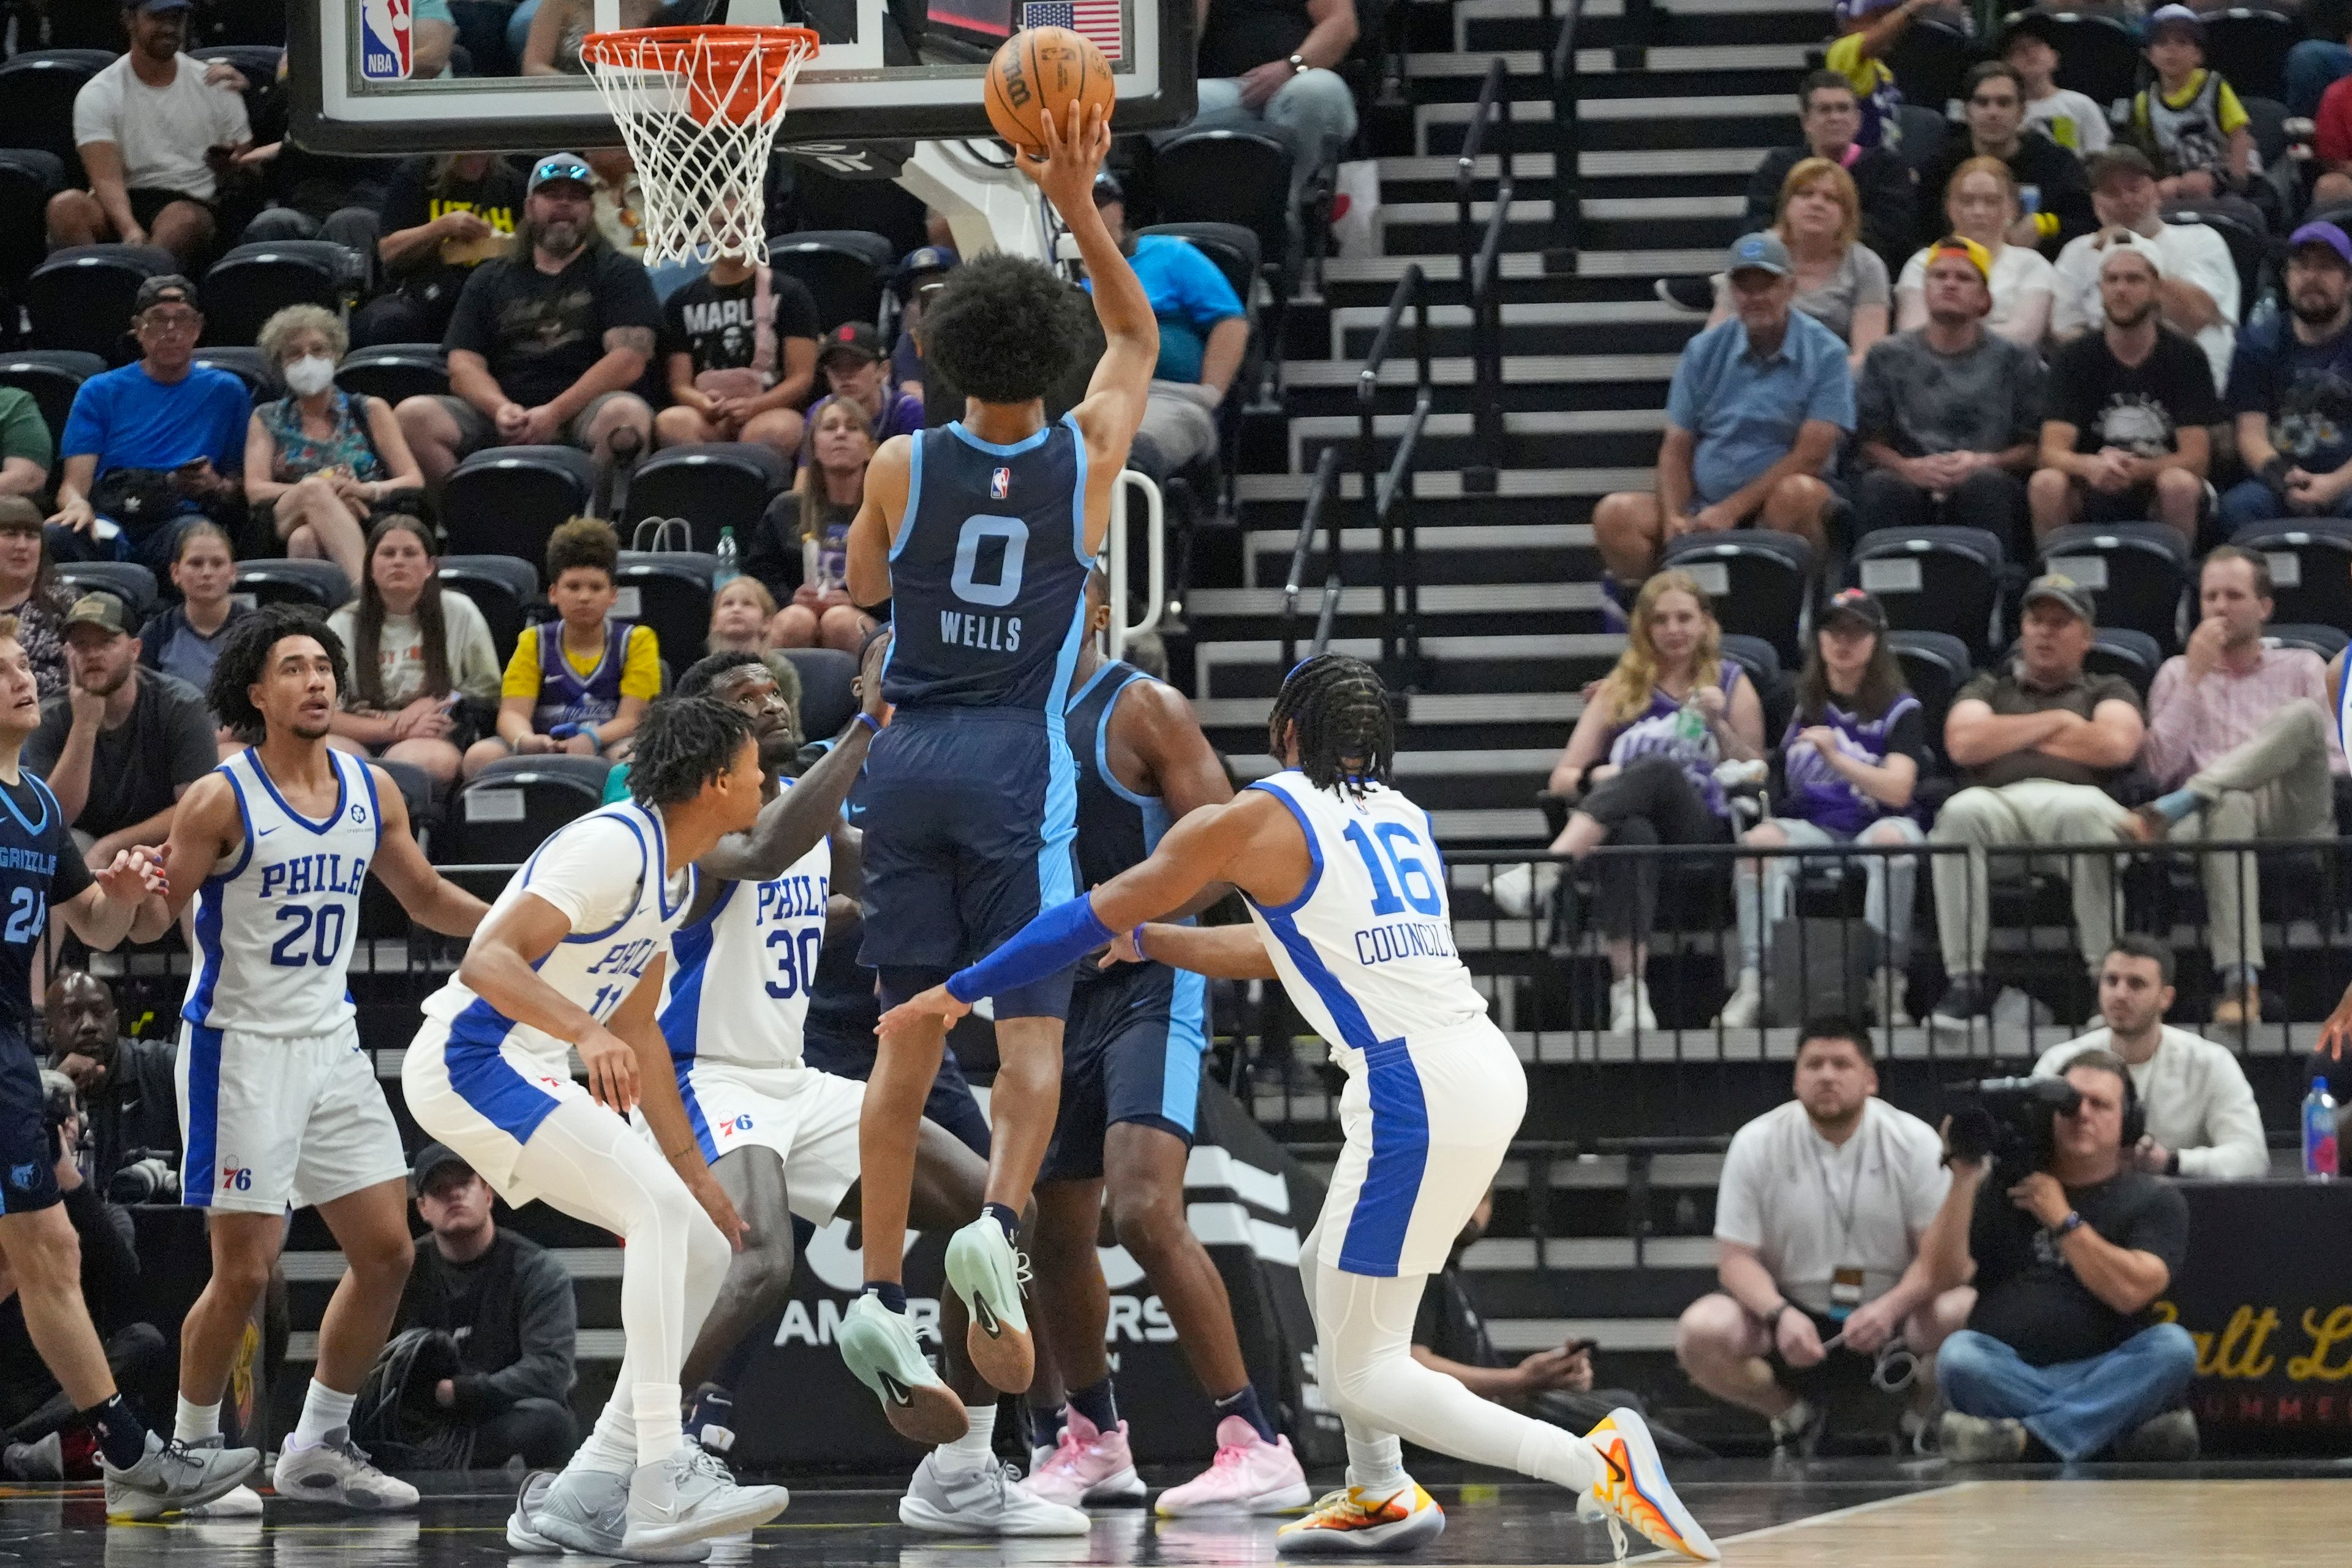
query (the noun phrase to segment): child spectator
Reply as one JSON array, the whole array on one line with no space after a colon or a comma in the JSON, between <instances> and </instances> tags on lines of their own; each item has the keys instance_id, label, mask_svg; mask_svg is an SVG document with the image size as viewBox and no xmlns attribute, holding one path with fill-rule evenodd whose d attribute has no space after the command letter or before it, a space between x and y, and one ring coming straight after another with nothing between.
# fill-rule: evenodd
<instances>
[{"instance_id":1,"label":"child spectator","mask_svg":"<svg viewBox=\"0 0 2352 1568\"><path fill-rule=\"evenodd\" d=\"M744 652L760 656L777 685L780 693L797 716L803 689L797 667L769 643L769 626L778 616L777 602L763 583L748 574L730 580L714 595L705 653Z\"/></svg>"},{"instance_id":2,"label":"child spectator","mask_svg":"<svg viewBox=\"0 0 2352 1568\"><path fill-rule=\"evenodd\" d=\"M2056 86L2054 76L2062 58L2045 30L2043 13L2025 11L2011 18L2003 34L2001 57L2017 74L2023 87L2026 125L2041 129L2052 140L2084 160L2105 150L2113 138L2105 110L2085 94Z\"/></svg>"},{"instance_id":3,"label":"child spectator","mask_svg":"<svg viewBox=\"0 0 2352 1568\"><path fill-rule=\"evenodd\" d=\"M658 641L651 628L612 620L620 544L613 526L600 519L574 518L556 530L546 549L548 595L561 618L522 630L505 672L495 733L474 744L464 755L463 773L470 779L491 763L509 755L554 752L613 757L635 729L646 704L660 692Z\"/></svg>"},{"instance_id":4,"label":"child spectator","mask_svg":"<svg viewBox=\"0 0 2352 1568\"><path fill-rule=\"evenodd\" d=\"M2134 96L2131 112L2131 136L2158 165L2161 200L2196 201L2242 192L2254 167L2253 142L2247 114L2229 83L2204 65L2205 26L2202 19L2183 4L2161 5L2151 16L2146 54L2158 82Z\"/></svg>"},{"instance_id":5,"label":"child spectator","mask_svg":"<svg viewBox=\"0 0 2352 1568\"><path fill-rule=\"evenodd\" d=\"M1900 140L1899 108L1903 100L1893 71L1883 59L1918 13L1930 7L1930 0L1837 0L1832 12L1840 36L1827 47L1823 66L1848 80L1862 109L1862 126L1853 142L1860 147L1895 147Z\"/></svg>"},{"instance_id":6,"label":"child spectator","mask_svg":"<svg viewBox=\"0 0 2352 1568\"><path fill-rule=\"evenodd\" d=\"M803 555L803 580L793 599L769 626L769 643L777 647L828 647L856 655L875 622L856 608L846 591L845 563L847 531L862 503L865 474L877 442L860 405L845 398L828 400L819 407L808 441L800 495L801 515L796 535Z\"/></svg>"},{"instance_id":7,"label":"child spectator","mask_svg":"<svg viewBox=\"0 0 2352 1568\"><path fill-rule=\"evenodd\" d=\"M394 512L377 521L367 539L367 571L356 601L335 611L328 622L350 655L350 687L332 722L333 742L341 750L417 765L440 783L456 778L464 751L480 733L499 700L500 674L489 629L479 609L465 595L442 591L428 529L414 516Z\"/></svg>"},{"instance_id":8,"label":"child spectator","mask_svg":"<svg viewBox=\"0 0 2352 1568\"><path fill-rule=\"evenodd\" d=\"M673 405L656 416L656 440L662 446L716 441L763 442L789 458L798 451L803 433L802 408L814 384L819 328L816 304L807 287L790 275L729 255L714 261L707 274L684 285L666 301L663 348Z\"/></svg>"},{"instance_id":9,"label":"child spectator","mask_svg":"<svg viewBox=\"0 0 2352 1568\"><path fill-rule=\"evenodd\" d=\"M180 604L159 610L142 631L141 662L149 668L180 678L200 691L206 689L226 632L253 611L231 600L236 567L230 538L217 524L206 521L192 523L181 534L169 569L170 580L183 596Z\"/></svg>"}]
</instances>

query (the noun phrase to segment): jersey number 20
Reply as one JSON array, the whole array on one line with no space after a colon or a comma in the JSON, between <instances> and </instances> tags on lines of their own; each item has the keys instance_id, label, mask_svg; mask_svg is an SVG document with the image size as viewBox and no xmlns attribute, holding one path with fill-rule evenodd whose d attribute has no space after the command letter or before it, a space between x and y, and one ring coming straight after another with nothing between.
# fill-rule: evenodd
<instances>
[{"instance_id":1,"label":"jersey number 20","mask_svg":"<svg viewBox=\"0 0 2352 1568\"><path fill-rule=\"evenodd\" d=\"M331 965L339 957L347 918L345 907L332 903L314 910L306 906L282 905L276 913L279 922L293 922L271 947L270 961L273 965L290 967Z\"/></svg>"}]
</instances>

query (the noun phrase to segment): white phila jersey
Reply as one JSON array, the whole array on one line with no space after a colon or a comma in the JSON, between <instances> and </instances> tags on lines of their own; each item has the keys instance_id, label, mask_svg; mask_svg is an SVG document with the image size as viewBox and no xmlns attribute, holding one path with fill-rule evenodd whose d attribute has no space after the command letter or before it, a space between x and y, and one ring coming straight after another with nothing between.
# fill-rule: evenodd
<instances>
[{"instance_id":1,"label":"white phila jersey","mask_svg":"<svg viewBox=\"0 0 2352 1568\"><path fill-rule=\"evenodd\" d=\"M692 899L696 874L691 865L666 882L667 837L659 815L633 799L607 805L560 828L544 841L500 893L484 924L530 892L574 918L574 929L536 966L538 977L603 1023L607 1023L656 958L669 952L674 931ZM452 1051L469 1046L496 1052L510 1042L551 1076L569 1077L570 1044L509 1018L454 977L422 1005L425 1016L448 1023ZM603 922L582 929L582 916Z\"/></svg>"},{"instance_id":2,"label":"white phila jersey","mask_svg":"<svg viewBox=\"0 0 2352 1568\"><path fill-rule=\"evenodd\" d=\"M363 760L330 749L327 753L339 780L336 805L322 821L303 817L286 802L253 750L243 751L217 765L236 797L245 836L235 862L206 879L196 895L196 960L182 1017L196 1026L283 1037L314 1037L336 1031L355 1015L346 979L357 931L359 901L367 868L380 844L381 816L373 774Z\"/></svg>"},{"instance_id":3,"label":"white phila jersey","mask_svg":"<svg viewBox=\"0 0 2352 1568\"><path fill-rule=\"evenodd\" d=\"M677 931L659 1020L674 1060L681 1070L707 1061L755 1069L796 1067L802 1063L803 1032L811 986L824 943L832 862L830 840L824 837L781 877L762 882L730 881L720 889L704 918Z\"/></svg>"},{"instance_id":4,"label":"white phila jersey","mask_svg":"<svg viewBox=\"0 0 2352 1568\"><path fill-rule=\"evenodd\" d=\"M1392 788L1372 784L1359 800L1339 790L1318 790L1297 770L1286 770L1251 785L1284 802L1306 835L1312 867L1303 890L1287 904L1268 908L1250 901L1250 911L1295 1006L1336 1049L1362 1053L1385 1041L1429 1037L1484 1019L1486 1005L1455 952L1443 867L1426 813Z\"/></svg>"}]
</instances>

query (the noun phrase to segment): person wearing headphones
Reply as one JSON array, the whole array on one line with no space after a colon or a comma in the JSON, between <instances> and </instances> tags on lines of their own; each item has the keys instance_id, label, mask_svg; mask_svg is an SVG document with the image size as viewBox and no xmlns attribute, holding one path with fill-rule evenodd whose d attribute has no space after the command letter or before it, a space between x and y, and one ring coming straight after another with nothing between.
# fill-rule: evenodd
<instances>
[{"instance_id":1,"label":"person wearing headphones","mask_svg":"<svg viewBox=\"0 0 2352 1568\"><path fill-rule=\"evenodd\" d=\"M2053 1114L2050 1152L2041 1167L2009 1186L1988 1180L1991 1161L1954 1155L1945 1129L1952 1187L1920 1247L1939 1292L1972 1284L1978 1295L1967 1326L1946 1339L1935 1363L1937 1385L1948 1406L1938 1432L1943 1457L1959 1462L2004 1462L2052 1457L2070 1463L2107 1453L2118 1458L2178 1461L2197 1457L2197 1423L2184 1402L2196 1370L2197 1348L2188 1331L2152 1311L2186 1259L2189 1216L2184 1197L2170 1183L2135 1168L2130 1155L2146 1131L2129 1066L2113 1051L2085 1048L2072 1058L2063 1077L2079 1098L2073 1109Z\"/></svg>"}]
</instances>

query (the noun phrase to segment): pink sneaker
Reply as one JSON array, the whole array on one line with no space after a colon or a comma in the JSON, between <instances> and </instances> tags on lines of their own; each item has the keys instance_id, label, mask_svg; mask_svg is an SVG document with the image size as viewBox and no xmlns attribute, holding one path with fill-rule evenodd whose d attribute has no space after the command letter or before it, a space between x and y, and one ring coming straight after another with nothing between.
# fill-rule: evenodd
<instances>
[{"instance_id":1,"label":"pink sneaker","mask_svg":"<svg viewBox=\"0 0 2352 1568\"><path fill-rule=\"evenodd\" d=\"M1025 1489L1045 1500L1069 1508L1141 1503L1147 1489L1134 1468L1124 1420L1113 1432L1102 1432L1073 1407L1055 1451L1024 1483Z\"/></svg>"},{"instance_id":2,"label":"pink sneaker","mask_svg":"<svg viewBox=\"0 0 2352 1568\"><path fill-rule=\"evenodd\" d=\"M1238 1415L1227 1415L1215 1430L1219 1447L1211 1468L1189 1483L1160 1492L1156 1503L1157 1514L1169 1518L1212 1513L1274 1513L1307 1506L1313 1496L1286 1437L1267 1444L1248 1421Z\"/></svg>"}]
</instances>

